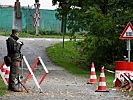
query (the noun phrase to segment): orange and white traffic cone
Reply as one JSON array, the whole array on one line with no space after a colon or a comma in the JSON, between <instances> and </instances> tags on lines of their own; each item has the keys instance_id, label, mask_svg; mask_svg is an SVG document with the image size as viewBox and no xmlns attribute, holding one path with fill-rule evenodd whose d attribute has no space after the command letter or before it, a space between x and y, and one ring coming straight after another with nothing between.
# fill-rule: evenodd
<instances>
[{"instance_id":1,"label":"orange and white traffic cone","mask_svg":"<svg viewBox=\"0 0 133 100\"><path fill-rule=\"evenodd\" d=\"M88 83L86 84L92 84L97 83L97 79L95 70L94 63L92 61L91 72L90 79Z\"/></svg>"},{"instance_id":2,"label":"orange and white traffic cone","mask_svg":"<svg viewBox=\"0 0 133 100\"><path fill-rule=\"evenodd\" d=\"M101 69L100 77L99 82L98 90L94 91L97 92L108 92L110 91L106 90L107 86L106 88L106 81L104 71L104 65Z\"/></svg>"},{"instance_id":3,"label":"orange and white traffic cone","mask_svg":"<svg viewBox=\"0 0 133 100\"><path fill-rule=\"evenodd\" d=\"M9 84L9 77L10 71L10 67L8 66L5 73L5 76L4 76L8 84Z\"/></svg>"}]
</instances>

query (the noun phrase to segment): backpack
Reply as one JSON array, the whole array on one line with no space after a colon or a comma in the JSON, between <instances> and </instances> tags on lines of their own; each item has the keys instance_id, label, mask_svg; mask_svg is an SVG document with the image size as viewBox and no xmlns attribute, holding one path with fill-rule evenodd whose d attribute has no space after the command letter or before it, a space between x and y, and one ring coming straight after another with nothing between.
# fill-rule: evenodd
<instances>
[{"instance_id":1,"label":"backpack","mask_svg":"<svg viewBox=\"0 0 133 100\"><path fill-rule=\"evenodd\" d=\"M8 56L4 56L4 59L6 66L10 66L11 64L11 58Z\"/></svg>"}]
</instances>

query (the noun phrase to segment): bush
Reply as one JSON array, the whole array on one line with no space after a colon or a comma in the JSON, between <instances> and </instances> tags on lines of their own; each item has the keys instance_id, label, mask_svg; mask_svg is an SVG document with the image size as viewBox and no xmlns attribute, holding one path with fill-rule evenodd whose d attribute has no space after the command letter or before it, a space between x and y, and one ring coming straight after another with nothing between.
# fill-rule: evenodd
<instances>
[{"instance_id":1,"label":"bush","mask_svg":"<svg viewBox=\"0 0 133 100\"><path fill-rule=\"evenodd\" d=\"M39 29L39 34L42 35L46 35L46 33L45 29Z\"/></svg>"},{"instance_id":2,"label":"bush","mask_svg":"<svg viewBox=\"0 0 133 100\"><path fill-rule=\"evenodd\" d=\"M80 50L81 56L86 60L84 60L87 65L89 63L90 65L93 61L94 62L99 66L101 67L102 66L107 64L111 64L113 65L116 60L123 60L123 56L126 54L125 49L124 43L125 43L124 41L120 41L117 39L111 40L105 37L99 37L91 35L86 35L84 40L78 43L78 44L80 47L79 52Z\"/></svg>"},{"instance_id":3,"label":"bush","mask_svg":"<svg viewBox=\"0 0 133 100\"><path fill-rule=\"evenodd\" d=\"M52 31L46 31L45 29L41 29L40 27L39 32L39 34L42 35L61 35L61 33L60 32ZM26 29L22 29L24 30L21 32L26 33L33 35L35 35L36 31L35 29L31 29L27 31Z\"/></svg>"},{"instance_id":4,"label":"bush","mask_svg":"<svg viewBox=\"0 0 133 100\"><path fill-rule=\"evenodd\" d=\"M35 35L36 31L34 30L30 30L29 29L28 34Z\"/></svg>"},{"instance_id":5,"label":"bush","mask_svg":"<svg viewBox=\"0 0 133 100\"><path fill-rule=\"evenodd\" d=\"M61 33L60 32L52 31L46 31L46 35L61 35Z\"/></svg>"}]
</instances>

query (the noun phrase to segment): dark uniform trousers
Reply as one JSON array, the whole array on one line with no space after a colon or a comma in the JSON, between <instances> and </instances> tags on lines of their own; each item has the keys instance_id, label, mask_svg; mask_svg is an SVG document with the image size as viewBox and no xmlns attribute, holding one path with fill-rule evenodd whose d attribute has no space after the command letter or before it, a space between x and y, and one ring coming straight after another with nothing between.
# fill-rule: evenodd
<instances>
[{"instance_id":1,"label":"dark uniform trousers","mask_svg":"<svg viewBox=\"0 0 133 100\"><path fill-rule=\"evenodd\" d=\"M10 68L10 72L9 79L10 83L9 81L9 88L16 88L15 83L15 81L19 74L19 66L20 62L15 60L13 61L12 62Z\"/></svg>"}]
</instances>

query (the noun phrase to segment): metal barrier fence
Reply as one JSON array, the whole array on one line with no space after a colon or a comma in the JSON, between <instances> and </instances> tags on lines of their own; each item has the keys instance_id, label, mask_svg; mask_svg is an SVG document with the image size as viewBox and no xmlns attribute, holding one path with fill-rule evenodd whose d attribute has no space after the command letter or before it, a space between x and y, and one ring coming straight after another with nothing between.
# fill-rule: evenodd
<instances>
[{"instance_id":1,"label":"metal barrier fence","mask_svg":"<svg viewBox=\"0 0 133 100\"><path fill-rule=\"evenodd\" d=\"M40 15L39 26L40 24L39 28L41 29L45 29L47 31L55 31L60 32L61 28L61 21L57 20L55 16L55 15L57 11L55 10L50 10L40 9L39 12L40 10ZM12 20L13 12L14 8L8 7L0 7L0 30L5 30L3 31L9 30L9 32L12 28L12 24L13 18ZM33 17L35 10L36 9L32 9L27 7L28 8L22 8L22 29L29 30L33 29L34 28L33 26L34 22Z\"/></svg>"}]
</instances>

